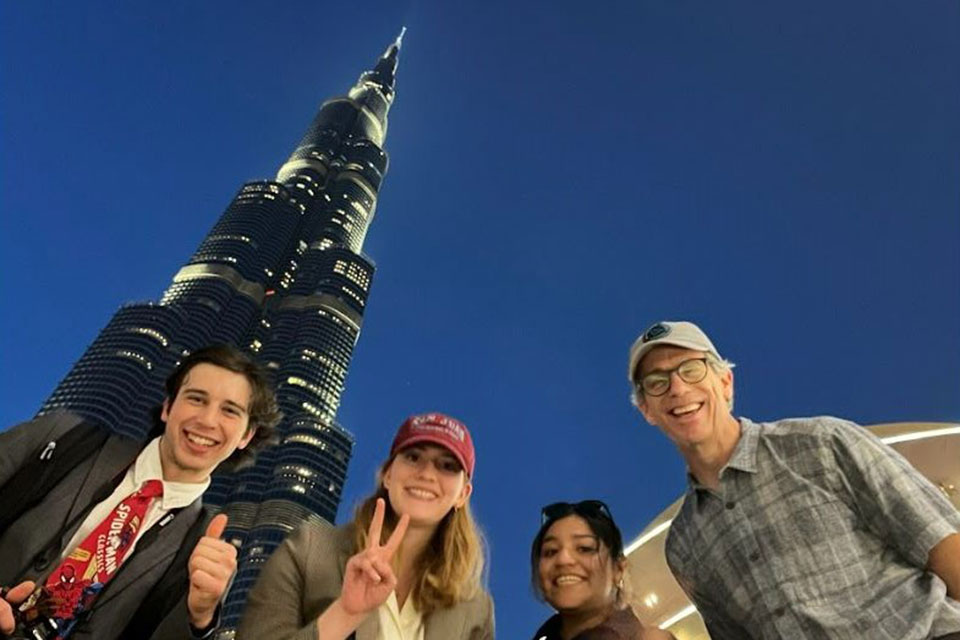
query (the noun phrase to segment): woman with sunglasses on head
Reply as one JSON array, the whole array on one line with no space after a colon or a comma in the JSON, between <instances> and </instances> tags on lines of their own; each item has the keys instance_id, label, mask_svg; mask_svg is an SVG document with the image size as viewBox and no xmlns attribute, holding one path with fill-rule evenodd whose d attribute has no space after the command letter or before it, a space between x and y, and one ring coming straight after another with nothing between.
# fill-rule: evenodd
<instances>
[{"instance_id":1,"label":"woman with sunglasses on head","mask_svg":"<svg viewBox=\"0 0 960 640\"><path fill-rule=\"evenodd\" d=\"M532 640L670 640L674 635L660 629L643 627L624 598L623 588L626 566L621 533L613 520L608 507L599 500L587 500L577 503L558 502L543 508L540 528L531 547L532 582L535 593L558 612L545 622L535 634Z\"/></svg>"},{"instance_id":2,"label":"woman with sunglasses on head","mask_svg":"<svg viewBox=\"0 0 960 640\"><path fill-rule=\"evenodd\" d=\"M238 640L285 639L310 640L454 640L485 640L494 638L493 604L481 583L484 559L483 541L469 510L475 455L470 435L463 423L442 414L431 413L410 417L397 431L387 460L378 471L376 492L359 505L351 523L338 528L316 520L306 522L274 552L250 593L245 614L237 634Z\"/></svg>"}]
</instances>

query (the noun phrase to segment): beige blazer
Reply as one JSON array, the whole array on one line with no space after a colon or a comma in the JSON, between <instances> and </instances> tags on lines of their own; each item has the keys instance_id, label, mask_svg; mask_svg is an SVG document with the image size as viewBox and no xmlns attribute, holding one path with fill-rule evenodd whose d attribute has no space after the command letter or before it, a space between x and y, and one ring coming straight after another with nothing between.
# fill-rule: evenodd
<instances>
[{"instance_id":1,"label":"beige blazer","mask_svg":"<svg viewBox=\"0 0 960 640\"><path fill-rule=\"evenodd\" d=\"M317 640L317 617L340 595L345 565L351 554L350 526L335 528L324 521L309 520L283 542L269 559L249 595L244 615L236 636L236 640ZM492 640L494 636L493 603L486 591L448 609L437 610L425 618L425 640ZM356 640L376 640L379 630L378 616L374 612L368 615L355 633Z\"/></svg>"}]
</instances>

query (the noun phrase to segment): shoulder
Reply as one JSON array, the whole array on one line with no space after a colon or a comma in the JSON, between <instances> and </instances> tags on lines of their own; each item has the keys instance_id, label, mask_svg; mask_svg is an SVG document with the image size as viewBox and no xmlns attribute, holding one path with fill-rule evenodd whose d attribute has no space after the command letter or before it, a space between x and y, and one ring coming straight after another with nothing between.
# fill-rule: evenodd
<instances>
[{"instance_id":1,"label":"shoulder","mask_svg":"<svg viewBox=\"0 0 960 640\"><path fill-rule=\"evenodd\" d=\"M2 432L2 436L6 439L15 439L25 442L38 443L48 440L56 440L75 427L85 422L84 418L80 415L64 411L54 411L14 425Z\"/></svg>"},{"instance_id":2,"label":"shoulder","mask_svg":"<svg viewBox=\"0 0 960 640\"><path fill-rule=\"evenodd\" d=\"M316 517L312 517L305 521L292 533L284 541L283 546L291 555L302 560L306 564L323 564L332 559L336 559L344 555L349 556L352 545L352 524L336 527L326 521Z\"/></svg>"},{"instance_id":3,"label":"shoulder","mask_svg":"<svg viewBox=\"0 0 960 640\"><path fill-rule=\"evenodd\" d=\"M811 417L789 418L754 425L758 428L758 438L770 448L794 452L817 449L829 450L835 447L837 443L852 443L864 440L875 440L874 436L867 430L856 423L831 416L815 416Z\"/></svg>"},{"instance_id":4,"label":"shoulder","mask_svg":"<svg viewBox=\"0 0 960 640\"><path fill-rule=\"evenodd\" d=\"M454 609L460 609L469 620L475 621L481 623L493 617L494 605L492 598L486 589L480 589L474 596L455 605Z\"/></svg>"},{"instance_id":5,"label":"shoulder","mask_svg":"<svg viewBox=\"0 0 960 640\"><path fill-rule=\"evenodd\" d=\"M559 638L560 626L560 618L559 614L555 614L546 620L534 634L532 640L555 640Z\"/></svg>"},{"instance_id":6,"label":"shoulder","mask_svg":"<svg viewBox=\"0 0 960 640\"><path fill-rule=\"evenodd\" d=\"M486 590L481 589L472 597L459 602L451 607L437 610L430 615L425 622L432 632L442 631L454 635L462 630L466 637L492 637L494 622L494 607L492 598Z\"/></svg>"}]
</instances>

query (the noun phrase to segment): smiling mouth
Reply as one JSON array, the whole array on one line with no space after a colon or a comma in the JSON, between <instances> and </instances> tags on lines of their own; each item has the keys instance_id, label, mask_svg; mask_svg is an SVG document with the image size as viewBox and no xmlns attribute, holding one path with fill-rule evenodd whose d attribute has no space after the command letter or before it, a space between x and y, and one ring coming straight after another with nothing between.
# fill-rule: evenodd
<instances>
[{"instance_id":1,"label":"smiling mouth","mask_svg":"<svg viewBox=\"0 0 960 640\"><path fill-rule=\"evenodd\" d=\"M555 585L560 587L567 586L580 583L586 580L582 577L574 575L561 575L554 579L553 581Z\"/></svg>"},{"instance_id":2,"label":"smiling mouth","mask_svg":"<svg viewBox=\"0 0 960 640\"><path fill-rule=\"evenodd\" d=\"M681 417L693 414L703 406L704 402L695 402L671 409L669 413L675 417Z\"/></svg>"},{"instance_id":3,"label":"smiling mouth","mask_svg":"<svg viewBox=\"0 0 960 640\"><path fill-rule=\"evenodd\" d=\"M185 437L188 442L198 447L207 448L211 448L216 446L220 443L212 439L188 431L184 431Z\"/></svg>"},{"instance_id":4,"label":"smiling mouth","mask_svg":"<svg viewBox=\"0 0 960 640\"><path fill-rule=\"evenodd\" d=\"M408 487L404 490L414 498L420 500L427 500L427 501L436 499L438 495L431 491L414 487Z\"/></svg>"}]
</instances>

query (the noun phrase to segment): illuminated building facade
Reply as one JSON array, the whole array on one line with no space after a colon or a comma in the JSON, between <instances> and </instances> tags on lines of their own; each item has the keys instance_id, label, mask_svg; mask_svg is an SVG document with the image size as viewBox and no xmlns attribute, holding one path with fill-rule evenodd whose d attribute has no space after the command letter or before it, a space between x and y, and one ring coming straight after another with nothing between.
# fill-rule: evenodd
<instances>
[{"instance_id":1,"label":"illuminated building facade","mask_svg":"<svg viewBox=\"0 0 960 640\"><path fill-rule=\"evenodd\" d=\"M639 617L645 624L669 630L680 640L710 640L700 615L675 580L666 562L664 546L671 522L682 504L682 496L654 519L626 549L631 587L635 598L634 607ZM939 488L960 511L960 425L939 423L893 423L866 427L909 460L927 479Z\"/></svg>"},{"instance_id":2,"label":"illuminated building facade","mask_svg":"<svg viewBox=\"0 0 960 640\"><path fill-rule=\"evenodd\" d=\"M163 381L183 356L209 343L226 342L242 347L264 364L273 379L284 418L279 427L280 444L262 453L252 468L215 477L204 502L221 507L230 517L226 538L242 545L238 573L225 608L221 638L231 638L249 590L263 562L289 532L307 517L335 520L354 437L335 420L354 347L358 339L375 265L362 251L388 161L384 148L402 33L371 69L363 74L347 94L324 102L305 135L273 180L245 183L159 301L126 305L119 310L43 405L41 413L67 409L134 437L144 437L152 422L150 413L163 399Z\"/></svg>"}]
</instances>

